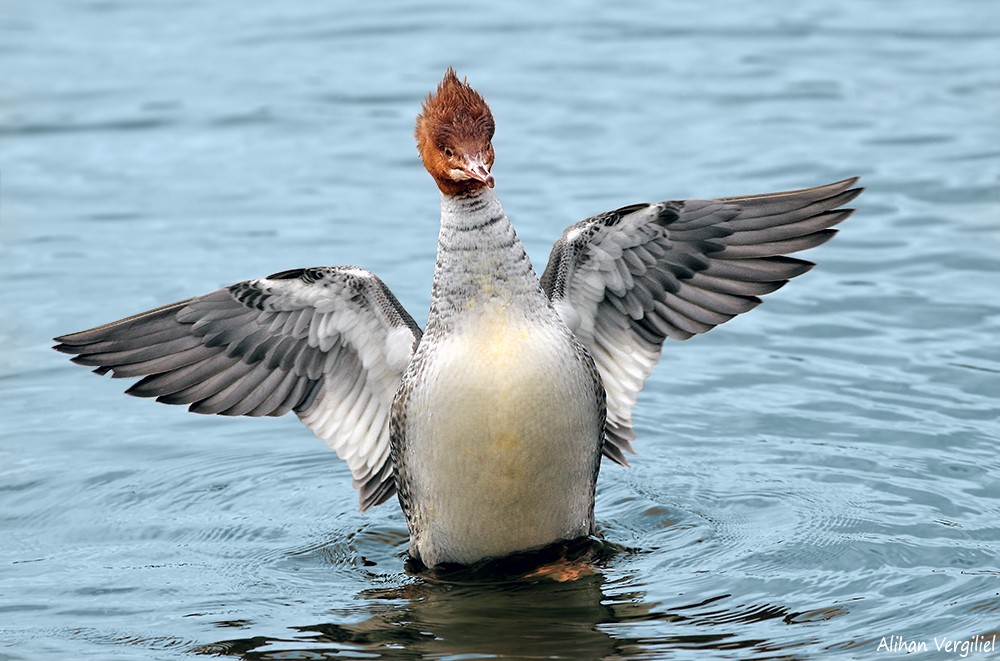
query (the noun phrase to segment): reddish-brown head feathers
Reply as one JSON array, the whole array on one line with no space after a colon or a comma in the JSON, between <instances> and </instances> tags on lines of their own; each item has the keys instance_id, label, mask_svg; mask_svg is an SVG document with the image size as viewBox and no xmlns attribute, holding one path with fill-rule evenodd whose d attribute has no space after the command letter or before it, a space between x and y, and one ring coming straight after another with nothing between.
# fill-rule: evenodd
<instances>
[{"instance_id":1,"label":"reddish-brown head feathers","mask_svg":"<svg viewBox=\"0 0 1000 661\"><path fill-rule=\"evenodd\" d=\"M487 186L492 187L495 181L490 173L494 158L491 141L495 128L493 117L483 97L459 78L450 66L435 93L429 94L416 121L415 135L419 152L427 170L433 176L442 192L453 196L467 194Z\"/></svg>"}]
</instances>

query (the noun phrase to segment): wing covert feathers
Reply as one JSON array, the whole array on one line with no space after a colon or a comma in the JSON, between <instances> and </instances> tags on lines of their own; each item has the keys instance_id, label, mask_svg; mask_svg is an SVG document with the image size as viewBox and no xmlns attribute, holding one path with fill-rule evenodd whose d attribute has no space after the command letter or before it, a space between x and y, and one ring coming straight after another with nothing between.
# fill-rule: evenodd
<instances>
[{"instance_id":1,"label":"wing covert feathers","mask_svg":"<svg viewBox=\"0 0 1000 661\"><path fill-rule=\"evenodd\" d=\"M192 412L217 415L279 416L292 411L347 462L359 491L362 510L385 501L396 493L388 444L389 407L422 332L381 280L368 271L354 267L325 267L293 270L237 284L88 330L56 338L58 351L75 355L72 361L116 378L143 377L125 392L138 397L154 397L161 403L187 405Z\"/></svg>"},{"instance_id":2,"label":"wing covert feathers","mask_svg":"<svg viewBox=\"0 0 1000 661\"><path fill-rule=\"evenodd\" d=\"M561 316L593 356L603 378L609 399L605 455L617 463L626 464L623 453L633 453L631 412L644 383L659 360L665 338L683 340L705 332L759 305L761 296L776 290L814 265L810 262L786 255L822 245L837 233L831 228L849 217L855 210L840 208L861 194L854 178L817 188L762 195L630 205L571 225L555 244L540 283Z\"/></svg>"}]
</instances>

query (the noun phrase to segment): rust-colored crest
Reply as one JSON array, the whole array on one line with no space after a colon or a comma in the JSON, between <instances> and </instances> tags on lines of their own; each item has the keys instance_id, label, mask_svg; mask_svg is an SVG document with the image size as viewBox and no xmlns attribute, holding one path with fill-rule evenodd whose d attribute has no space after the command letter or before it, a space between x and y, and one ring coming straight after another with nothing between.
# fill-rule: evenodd
<instances>
[{"instance_id":1,"label":"rust-colored crest","mask_svg":"<svg viewBox=\"0 0 1000 661\"><path fill-rule=\"evenodd\" d=\"M492 184L493 180L488 171L494 161L491 141L495 128L492 114L483 97L464 81L460 80L450 66L436 91L428 95L417 118L415 132L418 148L426 168L435 179L443 192L450 195L464 194Z\"/></svg>"}]
</instances>

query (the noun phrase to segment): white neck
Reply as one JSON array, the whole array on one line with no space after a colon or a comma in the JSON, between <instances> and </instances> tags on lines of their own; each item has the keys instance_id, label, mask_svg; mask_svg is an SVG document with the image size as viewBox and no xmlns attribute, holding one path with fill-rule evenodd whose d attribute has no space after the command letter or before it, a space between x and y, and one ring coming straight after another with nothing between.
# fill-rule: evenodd
<instances>
[{"instance_id":1,"label":"white neck","mask_svg":"<svg viewBox=\"0 0 1000 661\"><path fill-rule=\"evenodd\" d=\"M488 187L466 196L441 195L441 224L430 311L427 327L428 333L450 328L456 315L486 300L501 298L508 304L514 304L528 308L549 307L529 258L493 190Z\"/></svg>"}]
</instances>

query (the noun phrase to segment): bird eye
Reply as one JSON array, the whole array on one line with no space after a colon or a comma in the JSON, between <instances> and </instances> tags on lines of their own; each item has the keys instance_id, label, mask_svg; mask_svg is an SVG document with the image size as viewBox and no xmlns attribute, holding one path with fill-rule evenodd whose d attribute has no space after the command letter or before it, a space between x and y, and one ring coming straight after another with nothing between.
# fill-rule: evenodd
<instances>
[{"instance_id":1,"label":"bird eye","mask_svg":"<svg viewBox=\"0 0 1000 661\"><path fill-rule=\"evenodd\" d=\"M443 151L446 157L450 157L449 158L453 156L453 152L451 148L447 147L445 147Z\"/></svg>"}]
</instances>

